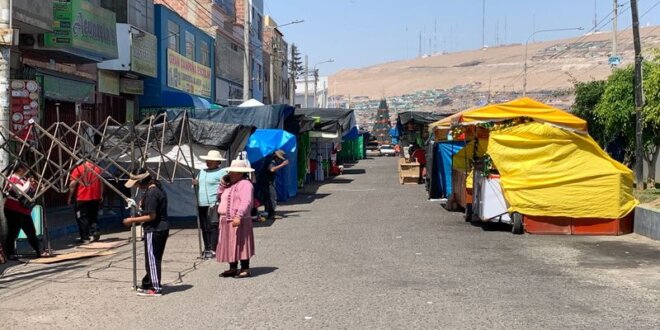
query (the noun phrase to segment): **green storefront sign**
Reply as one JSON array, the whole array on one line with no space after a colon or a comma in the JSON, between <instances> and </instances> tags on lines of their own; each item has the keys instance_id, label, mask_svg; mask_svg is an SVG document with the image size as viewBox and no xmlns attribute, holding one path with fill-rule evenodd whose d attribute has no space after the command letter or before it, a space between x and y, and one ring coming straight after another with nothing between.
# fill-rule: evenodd
<instances>
[{"instance_id":1,"label":"green storefront sign","mask_svg":"<svg viewBox=\"0 0 660 330\"><path fill-rule=\"evenodd\" d=\"M157 39L155 35L144 32L142 36L133 36L131 51L131 65L132 71L151 77L157 77L156 59Z\"/></svg>"},{"instance_id":2,"label":"green storefront sign","mask_svg":"<svg viewBox=\"0 0 660 330\"><path fill-rule=\"evenodd\" d=\"M44 43L46 47L70 49L80 51L90 55L100 57L103 59L113 59L118 57L116 34L116 20L114 12L98 7L86 0L71 0L68 2L53 2L53 9L54 22L52 33L46 33L44 36Z\"/></svg>"},{"instance_id":3,"label":"green storefront sign","mask_svg":"<svg viewBox=\"0 0 660 330\"><path fill-rule=\"evenodd\" d=\"M87 103L89 104L94 103L95 85L93 83L89 83L73 80L65 79L49 75L43 75L44 96L49 99L71 102L83 103Z\"/></svg>"}]
</instances>

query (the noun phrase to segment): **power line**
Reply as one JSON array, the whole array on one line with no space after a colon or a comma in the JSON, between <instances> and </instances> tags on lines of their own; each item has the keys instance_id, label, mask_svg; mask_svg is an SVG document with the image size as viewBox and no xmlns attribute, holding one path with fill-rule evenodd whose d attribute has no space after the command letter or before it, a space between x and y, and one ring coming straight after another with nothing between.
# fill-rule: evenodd
<instances>
[{"instance_id":1,"label":"power line","mask_svg":"<svg viewBox=\"0 0 660 330\"><path fill-rule=\"evenodd\" d=\"M610 18L614 12L614 9L604 17L591 29L577 40L571 43L574 44L578 44L582 42L587 39L590 35L590 33L594 32L602 26L606 25L613 21L614 18ZM569 45L565 49L555 54L550 57L552 59L556 58L566 53L572 49ZM517 81L525 74L522 72L514 78L508 85L514 86ZM527 68L527 74L531 73L536 66L534 65L529 65ZM558 78L554 78L553 82L555 80ZM604 21L609 20L606 22Z\"/></svg>"},{"instance_id":2,"label":"power line","mask_svg":"<svg viewBox=\"0 0 660 330\"><path fill-rule=\"evenodd\" d=\"M547 86L558 79L564 75L560 74L551 79L546 81L545 83L541 85L542 88ZM638 18L642 18L659 5L660 5L660 1L657 1L655 4L646 11ZM616 33L618 37L621 33L623 33L632 27L632 23L629 25L624 29ZM644 37L648 36L660 26L656 26L655 28L648 32ZM629 7L621 12L625 12L625 10L630 10L630 7ZM618 39L621 40L625 40L623 39ZM611 22L613 19L609 21ZM629 39L631 38L626 38Z\"/></svg>"}]
</instances>

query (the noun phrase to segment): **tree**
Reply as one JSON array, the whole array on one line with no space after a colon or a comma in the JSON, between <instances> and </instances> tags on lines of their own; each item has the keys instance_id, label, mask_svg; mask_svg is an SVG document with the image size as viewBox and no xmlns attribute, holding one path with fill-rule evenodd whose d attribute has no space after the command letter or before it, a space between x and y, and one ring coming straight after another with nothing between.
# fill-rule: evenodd
<instances>
[{"instance_id":1,"label":"tree","mask_svg":"<svg viewBox=\"0 0 660 330\"><path fill-rule=\"evenodd\" d=\"M655 50L652 59L644 62L644 81L645 105L642 111L644 120L643 142L644 160L634 160L635 134L635 112L633 88L633 78L634 70L632 66L616 69L608 79L601 98L595 109L596 120L603 128L603 136L606 143L610 143L616 139L624 140L627 162L640 161L646 161L649 169L647 181L651 187L655 187L655 169L660 147L660 92L660 54Z\"/></svg>"},{"instance_id":2,"label":"tree","mask_svg":"<svg viewBox=\"0 0 660 330\"><path fill-rule=\"evenodd\" d=\"M304 69L298 47L294 44L291 45L292 53L290 63L289 72L293 75L294 79L298 79L303 73Z\"/></svg>"},{"instance_id":3,"label":"tree","mask_svg":"<svg viewBox=\"0 0 660 330\"><path fill-rule=\"evenodd\" d=\"M606 86L606 81L602 80L594 80L586 82L580 82L574 81L575 95L575 100L571 110L573 114L587 121L589 134L604 148L607 146L607 139L604 132L604 128L598 120L595 111L595 109L603 94Z\"/></svg>"}]
</instances>

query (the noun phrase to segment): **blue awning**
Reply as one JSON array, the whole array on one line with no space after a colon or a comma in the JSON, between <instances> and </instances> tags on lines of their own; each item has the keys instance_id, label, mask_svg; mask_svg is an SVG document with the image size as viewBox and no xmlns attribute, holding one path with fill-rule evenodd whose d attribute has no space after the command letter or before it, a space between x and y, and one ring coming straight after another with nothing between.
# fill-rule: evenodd
<instances>
[{"instance_id":1,"label":"blue awning","mask_svg":"<svg viewBox=\"0 0 660 330\"><path fill-rule=\"evenodd\" d=\"M167 107L171 107L173 108L180 107L184 107L193 108L196 110L201 110L218 109L222 107L212 103L203 97L192 95L186 93L180 92L164 91L162 99L165 101Z\"/></svg>"}]
</instances>

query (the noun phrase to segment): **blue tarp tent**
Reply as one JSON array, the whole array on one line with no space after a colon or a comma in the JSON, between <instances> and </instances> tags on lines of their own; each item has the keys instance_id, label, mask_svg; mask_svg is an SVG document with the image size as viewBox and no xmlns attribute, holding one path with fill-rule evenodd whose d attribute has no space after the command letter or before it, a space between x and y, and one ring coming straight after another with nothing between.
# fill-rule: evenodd
<instances>
[{"instance_id":1,"label":"blue tarp tent","mask_svg":"<svg viewBox=\"0 0 660 330\"><path fill-rule=\"evenodd\" d=\"M438 186L438 196L431 198L446 198L452 194L452 157L466 145L463 141L442 141L436 142L435 155L435 159L437 162L437 169L433 174L433 180L437 180Z\"/></svg>"},{"instance_id":2,"label":"blue tarp tent","mask_svg":"<svg viewBox=\"0 0 660 330\"><path fill-rule=\"evenodd\" d=\"M249 138L246 148L248 159L257 172L263 166L267 156L280 149L286 152L289 165L277 172L276 184L276 188L279 201L285 201L297 195L297 147L296 136L283 130L277 129L257 129Z\"/></svg>"},{"instance_id":3,"label":"blue tarp tent","mask_svg":"<svg viewBox=\"0 0 660 330\"><path fill-rule=\"evenodd\" d=\"M392 127L389 132L390 137L392 145L393 144L398 144L399 133L397 127Z\"/></svg>"}]
</instances>

